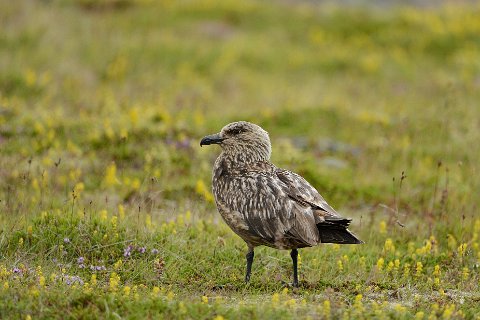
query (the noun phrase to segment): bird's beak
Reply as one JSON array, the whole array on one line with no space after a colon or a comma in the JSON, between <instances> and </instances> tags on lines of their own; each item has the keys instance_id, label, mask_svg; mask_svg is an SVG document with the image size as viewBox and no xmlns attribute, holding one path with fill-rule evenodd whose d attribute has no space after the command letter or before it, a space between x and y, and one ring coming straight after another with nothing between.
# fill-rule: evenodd
<instances>
[{"instance_id":1,"label":"bird's beak","mask_svg":"<svg viewBox=\"0 0 480 320\"><path fill-rule=\"evenodd\" d=\"M207 145L216 144L220 144L224 139L220 137L220 134L212 134L214 135L209 135L203 138L200 143L200 146Z\"/></svg>"}]
</instances>

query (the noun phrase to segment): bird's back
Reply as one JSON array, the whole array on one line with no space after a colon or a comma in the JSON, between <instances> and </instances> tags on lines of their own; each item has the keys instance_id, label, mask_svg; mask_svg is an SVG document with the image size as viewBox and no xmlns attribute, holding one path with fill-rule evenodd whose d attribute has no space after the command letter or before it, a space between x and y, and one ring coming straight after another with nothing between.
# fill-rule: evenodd
<instances>
[{"instance_id":1,"label":"bird's back","mask_svg":"<svg viewBox=\"0 0 480 320\"><path fill-rule=\"evenodd\" d=\"M309 204L297 201L288 194L288 187L279 175L282 171L269 162L265 161L230 167L222 163L222 159L218 158L215 166L213 181L213 189L217 206L221 215L229 226L248 243L252 245L265 245L282 249L297 248L316 245L320 242L320 237L316 222L314 211Z\"/></svg>"}]
</instances>

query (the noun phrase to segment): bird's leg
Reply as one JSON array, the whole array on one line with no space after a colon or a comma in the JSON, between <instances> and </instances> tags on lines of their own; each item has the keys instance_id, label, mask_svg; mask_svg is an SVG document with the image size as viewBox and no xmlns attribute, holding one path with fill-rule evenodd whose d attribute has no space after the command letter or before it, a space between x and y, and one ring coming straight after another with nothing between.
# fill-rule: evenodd
<instances>
[{"instance_id":1,"label":"bird's leg","mask_svg":"<svg viewBox=\"0 0 480 320\"><path fill-rule=\"evenodd\" d=\"M292 259L293 265L293 287L297 288L299 285L298 281L297 262L298 255L298 251L295 247L295 249L292 249L290 254Z\"/></svg>"},{"instance_id":2,"label":"bird's leg","mask_svg":"<svg viewBox=\"0 0 480 320\"><path fill-rule=\"evenodd\" d=\"M251 269L254 257L254 248L249 246L249 250L247 254L246 255L247 265L246 269L245 282L249 282L251 273Z\"/></svg>"}]
</instances>

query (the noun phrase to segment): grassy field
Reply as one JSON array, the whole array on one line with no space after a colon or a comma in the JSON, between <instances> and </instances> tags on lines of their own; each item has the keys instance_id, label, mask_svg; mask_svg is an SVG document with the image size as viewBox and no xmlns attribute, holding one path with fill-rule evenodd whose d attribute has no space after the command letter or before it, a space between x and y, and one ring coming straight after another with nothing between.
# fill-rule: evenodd
<instances>
[{"instance_id":1,"label":"grassy field","mask_svg":"<svg viewBox=\"0 0 480 320\"><path fill-rule=\"evenodd\" d=\"M480 319L480 216L479 212L480 168L480 6L472 4L442 5L421 8L404 6L360 7L290 1L168 1L92 0L36 1L0 1L0 319L128 318L253 319ZM246 245L226 226L217 213L211 192L211 170L218 148L199 148L200 139L234 120L250 120L269 130L273 146L273 163L304 175L339 212L354 219L352 228L367 244L359 246L326 245L300 250L300 289L291 288L291 260L287 251L257 248L251 283L243 283Z\"/></svg>"}]
</instances>

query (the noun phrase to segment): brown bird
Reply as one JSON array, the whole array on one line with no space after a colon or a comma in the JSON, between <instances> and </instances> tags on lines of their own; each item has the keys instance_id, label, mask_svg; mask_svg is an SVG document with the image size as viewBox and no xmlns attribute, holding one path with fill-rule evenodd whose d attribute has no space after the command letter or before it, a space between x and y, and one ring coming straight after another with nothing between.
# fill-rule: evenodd
<instances>
[{"instance_id":1,"label":"brown bird","mask_svg":"<svg viewBox=\"0 0 480 320\"><path fill-rule=\"evenodd\" d=\"M277 167L270 162L271 145L268 133L257 125L243 121L229 123L219 133L203 137L199 146L217 144L223 149L214 164L212 184L217 209L229 227L246 242L248 249L245 281L249 282L255 246L264 245L279 249L290 249L293 263L293 286L298 287L297 259L299 248L309 247L324 243L357 244L364 243L346 228L352 220L341 217L306 180L296 173Z\"/></svg>"}]
</instances>

